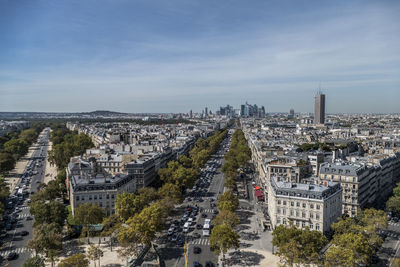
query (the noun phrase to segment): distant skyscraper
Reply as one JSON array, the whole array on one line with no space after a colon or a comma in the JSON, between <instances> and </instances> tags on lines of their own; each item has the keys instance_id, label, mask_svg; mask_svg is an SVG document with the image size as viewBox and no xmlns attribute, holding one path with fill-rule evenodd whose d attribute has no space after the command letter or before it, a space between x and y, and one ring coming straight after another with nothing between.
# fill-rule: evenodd
<instances>
[{"instance_id":1,"label":"distant skyscraper","mask_svg":"<svg viewBox=\"0 0 400 267\"><path fill-rule=\"evenodd\" d=\"M314 120L314 124L324 124L325 122L325 95L320 92L315 96L315 101Z\"/></svg>"},{"instance_id":2,"label":"distant skyscraper","mask_svg":"<svg viewBox=\"0 0 400 267\"><path fill-rule=\"evenodd\" d=\"M289 116L289 118L294 118L294 109L290 109Z\"/></svg>"},{"instance_id":3,"label":"distant skyscraper","mask_svg":"<svg viewBox=\"0 0 400 267\"><path fill-rule=\"evenodd\" d=\"M208 115L208 109L209 108L205 107L205 116L207 119Z\"/></svg>"},{"instance_id":4,"label":"distant skyscraper","mask_svg":"<svg viewBox=\"0 0 400 267\"><path fill-rule=\"evenodd\" d=\"M190 118L193 118L193 115L192 110L190 110L189 115Z\"/></svg>"}]
</instances>

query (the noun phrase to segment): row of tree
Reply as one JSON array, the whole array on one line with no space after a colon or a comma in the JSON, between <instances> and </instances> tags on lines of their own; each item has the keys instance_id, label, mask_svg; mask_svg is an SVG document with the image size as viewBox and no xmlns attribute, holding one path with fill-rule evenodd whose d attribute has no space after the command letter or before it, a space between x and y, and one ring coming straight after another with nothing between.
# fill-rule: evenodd
<instances>
[{"instance_id":1,"label":"row of tree","mask_svg":"<svg viewBox=\"0 0 400 267\"><path fill-rule=\"evenodd\" d=\"M31 196L30 212L34 217L33 238L28 241L27 247L35 252L36 257L30 259L26 262L40 262L42 256L53 264L62 250L62 241L64 225L69 213L64 203L67 194L66 181L66 172L65 167L68 162L62 161L58 161L59 158L68 156L70 157L83 154L85 150L93 145L89 137L83 134L78 134L69 130L63 125L55 124L53 132L51 134L51 140L55 145L49 153L49 157L52 161L61 171L58 172L56 179L50 181L46 184L40 184L36 193ZM82 206L76 213L76 221L86 226L85 215L98 212L102 215L97 217L100 223L104 216L104 210L95 206L86 207ZM62 147L69 147L68 151L62 151Z\"/></svg>"},{"instance_id":2,"label":"row of tree","mask_svg":"<svg viewBox=\"0 0 400 267\"><path fill-rule=\"evenodd\" d=\"M44 128L44 124L40 123L32 123L30 128L25 130L11 132L4 136L0 136L0 173L6 173L14 168L17 161L27 153L30 145L36 141L39 134Z\"/></svg>"},{"instance_id":3,"label":"row of tree","mask_svg":"<svg viewBox=\"0 0 400 267\"><path fill-rule=\"evenodd\" d=\"M372 254L382 245L383 241L376 232L379 229L387 227L387 219L386 214L381 210L371 209L367 209L363 211L359 211L357 217L345 217L331 225L334 232L333 237L329 244L327 238L320 232L315 230L311 230L307 227L303 229L297 228L293 225L289 227L280 225L274 229L272 244L278 247L276 254L283 258L290 267L296 264L306 265L310 264L330 266L354 266L362 264L368 265ZM328 248L324 256L322 250L328 243Z\"/></svg>"},{"instance_id":4,"label":"row of tree","mask_svg":"<svg viewBox=\"0 0 400 267\"><path fill-rule=\"evenodd\" d=\"M192 187L196 180L200 169L218 148L220 144L227 134L226 130L216 132L206 139L200 138L196 141L194 148L190 151L189 156L183 156L179 157L178 161L170 161L166 168L160 169L158 173L163 184L158 190L151 187L143 188L139 189L137 193L124 193L117 195L116 202L116 214L108 217L103 220L103 227L102 236L109 236L111 250L113 241L117 239L122 248L119 252L121 256L126 257L137 254L142 247L150 243L156 236L157 232L162 230L163 224L176 204L183 202L183 196L182 192L188 187Z\"/></svg>"},{"instance_id":5,"label":"row of tree","mask_svg":"<svg viewBox=\"0 0 400 267\"><path fill-rule=\"evenodd\" d=\"M221 195L218 199L218 204L219 214L213 219L214 226L211 231L210 238L210 245L218 256L222 252L224 259L228 249L233 248L239 248L239 235L235 232L234 227L238 225L240 221L235 212L239 205L239 201L237 195L232 192L233 191L228 190Z\"/></svg>"},{"instance_id":6,"label":"row of tree","mask_svg":"<svg viewBox=\"0 0 400 267\"><path fill-rule=\"evenodd\" d=\"M232 136L231 144L229 150L225 156L225 162L222 167L222 171L225 175L225 187L226 187L233 191L237 190L236 180L240 170L242 170L248 166L251 158L251 151L248 145L242 130L237 129Z\"/></svg>"},{"instance_id":7,"label":"row of tree","mask_svg":"<svg viewBox=\"0 0 400 267\"><path fill-rule=\"evenodd\" d=\"M71 131L66 128L65 125L59 125L51 132L50 139L52 142L53 146L52 150L48 152L49 161L51 164L55 164L59 170L64 169L68 164L72 156L82 155L88 148L95 146L92 142L90 137L83 133L78 134L78 131Z\"/></svg>"},{"instance_id":8,"label":"row of tree","mask_svg":"<svg viewBox=\"0 0 400 267\"><path fill-rule=\"evenodd\" d=\"M88 249L85 255L81 253L73 255L63 259L59 262L58 267L88 267L91 260L95 263L98 261L100 267L101 260L100 262L101 257L103 257L104 253L100 247L92 244ZM45 267L45 258L41 257L39 254L27 260L22 267Z\"/></svg>"}]
</instances>

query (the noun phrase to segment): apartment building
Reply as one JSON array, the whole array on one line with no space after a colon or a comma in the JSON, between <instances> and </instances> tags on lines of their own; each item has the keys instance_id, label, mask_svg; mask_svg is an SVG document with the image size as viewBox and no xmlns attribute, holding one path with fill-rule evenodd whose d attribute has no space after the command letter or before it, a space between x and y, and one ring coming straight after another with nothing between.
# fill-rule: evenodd
<instances>
[{"instance_id":1,"label":"apartment building","mask_svg":"<svg viewBox=\"0 0 400 267\"><path fill-rule=\"evenodd\" d=\"M331 229L331 224L337 220L342 214L342 190L339 184L334 182L326 182L323 184L309 184L288 182L277 175L271 178L271 185L268 192L268 208L272 229L279 225L294 225L300 228L308 227L312 230L316 230L325 233Z\"/></svg>"}]
</instances>

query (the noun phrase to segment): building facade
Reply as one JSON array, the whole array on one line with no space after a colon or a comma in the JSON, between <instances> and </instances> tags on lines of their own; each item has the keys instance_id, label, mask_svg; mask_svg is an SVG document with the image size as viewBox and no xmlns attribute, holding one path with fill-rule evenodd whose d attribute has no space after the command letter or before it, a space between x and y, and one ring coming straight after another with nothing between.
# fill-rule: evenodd
<instances>
[{"instance_id":1,"label":"building facade","mask_svg":"<svg viewBox=\"0 0 400 267\"><path fill-rule=\"evenodd\" d=\"M315 96L315 100L314 119L314 124L324 124L325 122L325 95L320 92Z\"/></svg>"},{"instance_id":2,"label":"building facade","mask_svg":"<svg viewBox=\"0 0 400 267\"><path fill-rule=\"evenodd\" d=\"M299 228L303 228L308 227L312 230L316 230L325 233L331 229L331 224L336 221L342 214L342 190L339 184L334 182L326 182L320 185L314 184L293 183L284 181L277 177L272 177L268 195L268 208L272 229L279 225L293 225Z\"/></svg>"}]
</instances>

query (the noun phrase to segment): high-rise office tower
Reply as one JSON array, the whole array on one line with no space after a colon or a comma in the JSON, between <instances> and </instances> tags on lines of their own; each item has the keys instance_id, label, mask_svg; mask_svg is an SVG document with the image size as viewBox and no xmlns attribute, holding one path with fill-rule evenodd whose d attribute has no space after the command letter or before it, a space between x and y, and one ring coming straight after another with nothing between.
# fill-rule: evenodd
<instances>
[{"instance_id":1,"label":"high-rise office tower","mask_svg":"<svg viewBox=\"0 0 400 267\"><path fill-rule=\"evenodd\" d=\"M325 95L321 93L323 92L318 92L318 93L315 97L315 101L314 120L314 124L324 124L325 120Z\"/></svg>"},{"instance_id":2,"label":"high-rise office tower","mask_svg":"<svg viewBox=\"0 0 400 267\"><path fill-rule=\"evenodd\" d=\"M294 118L294 109L290 109L289 114L288 118L289 117L290 118Z\"/></svg>"},{"instance_id":3,"label":"high-rise office tower","mask_svg":"<svg viewBox=\"0 0 400 267\"><path fill-rule=\"evenodd\" d=\"M192 110L190 110L189 115L190 118L193 118L193 115Z\"/></svg>"},{"instance_id":4,"label":"high-rise office tower","mask_svg":"<svg viewBox=\"0 0 400 267\"><path fill-rule=\"evenodd\" d=\"M209 108L205 107L205 116L207 119L208 115L208 109Z\"/></svg>"}]
</instances>

